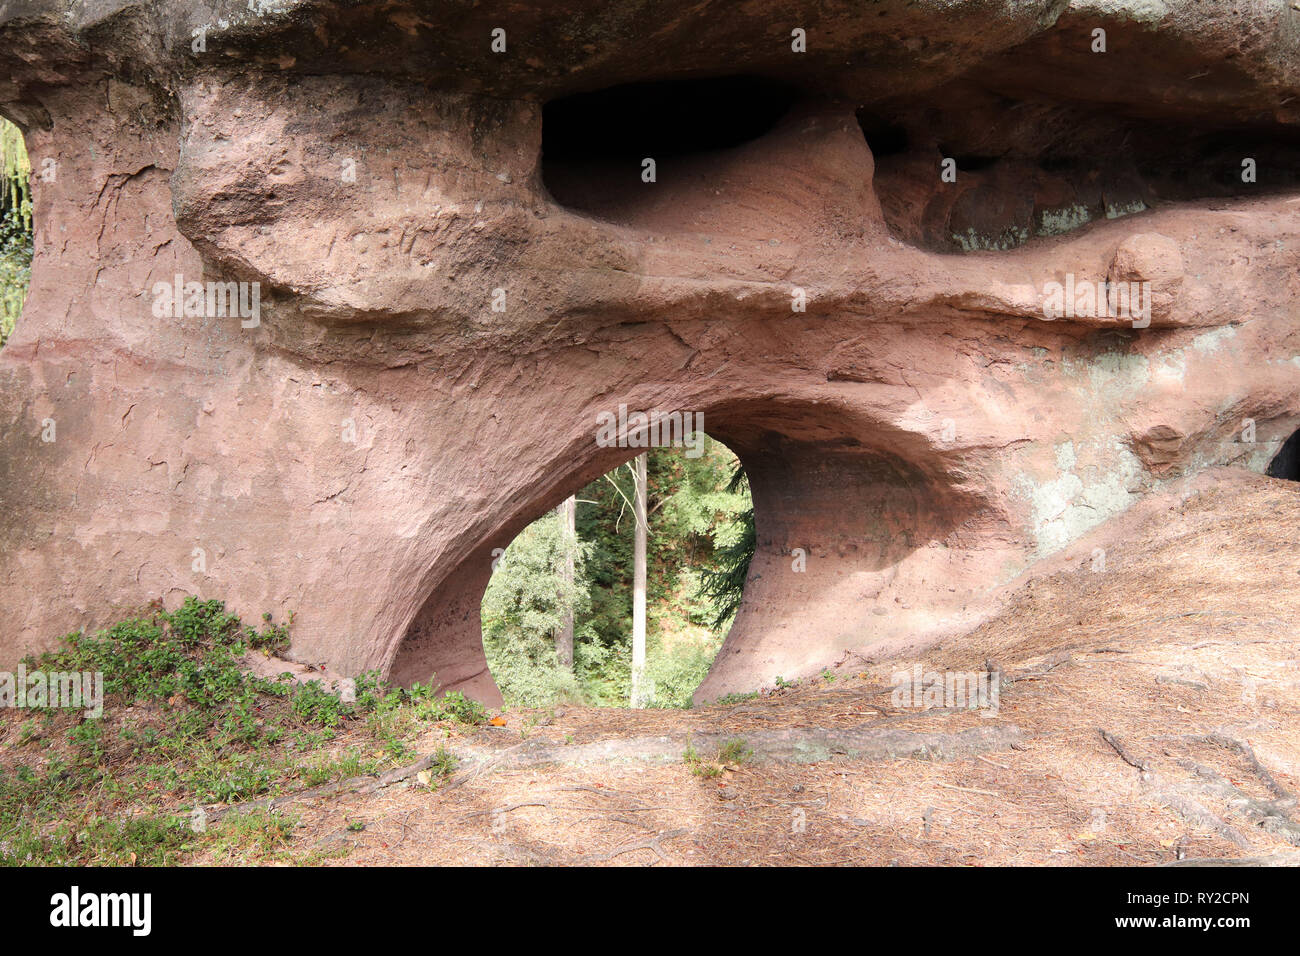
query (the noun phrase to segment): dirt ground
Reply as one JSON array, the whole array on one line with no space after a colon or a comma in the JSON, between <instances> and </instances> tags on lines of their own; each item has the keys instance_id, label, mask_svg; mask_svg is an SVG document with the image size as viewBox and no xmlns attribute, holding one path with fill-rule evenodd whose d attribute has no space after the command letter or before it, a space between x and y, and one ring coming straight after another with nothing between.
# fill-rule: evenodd
<instances>
[{"instance_id":1,"label":"dirt ground","mask_svg":"<svg viewBox=\"0 0 1300 956\"><path fill-rule=\"evenodd\" d=\"M335 794L288 804L300 817L289 855L346 866L438 864L743 865L1125 865L1220 860L1277 864L1300 862L1300 826L1293 821L1300 778L1300 660L1296 630L1300 615L1300 485L1225 470L1201 477L1182 491L1149 500L1019 583L1009 609L968 636L930 650L920 662L926 671L983 671L989 664L1003 675L997 712L944 707L922 710L894 706L891 677L910 663L848 657L823 677L726 706L642 713L576 707L506 713L506 725L420 741L431 751L444 742L459 757L459 770L435 791L412 776L368 793ZM729 739L742 739L754 755L706 777L682 757L689 745L706 764Z\"/></svg>"}]
</instances>

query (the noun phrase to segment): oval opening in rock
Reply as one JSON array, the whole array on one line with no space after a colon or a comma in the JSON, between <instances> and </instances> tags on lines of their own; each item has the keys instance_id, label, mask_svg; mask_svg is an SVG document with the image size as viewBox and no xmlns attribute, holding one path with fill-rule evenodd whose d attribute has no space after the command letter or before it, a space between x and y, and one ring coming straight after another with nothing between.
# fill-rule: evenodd
<instances>
[{"instance_id":1,"label":"oval opening in rock","mask_svg":"<svg viewBox=\"0 0 1300 956\"><path fill-rule=\"evenodd\" d=\"M541 707L570 702L627 708L632 698L637 462L635 458L583 487L572 497L530 523L494 561L494 571L480 606L484 648L491 673L507 705ZM638 687L641 706L686 708L712 663L738 610L755 541L753 507L745 474L736 456L720 442L705 438L702 455L692 456L680 447L651 448L646 454L647 493L646 550L647 611L645 666Z\"/></svg>"},{"instance_id":2,"label":"oval opening in rock","mask_svg":"<svg viewBox=\"0 0 1300 956\"><path fill-rule=\"evenodd\" d=\"M786 115L801 95L794 86L756 75L629 84L574 95L545 104L543 112L542 175L546 187L559 204L595 213L606 197L630 188L644 188L644 160L654 159L657 184L671 184L673 172L691 157L736 147L764 136Z\"/></svg>"}]
</instances>

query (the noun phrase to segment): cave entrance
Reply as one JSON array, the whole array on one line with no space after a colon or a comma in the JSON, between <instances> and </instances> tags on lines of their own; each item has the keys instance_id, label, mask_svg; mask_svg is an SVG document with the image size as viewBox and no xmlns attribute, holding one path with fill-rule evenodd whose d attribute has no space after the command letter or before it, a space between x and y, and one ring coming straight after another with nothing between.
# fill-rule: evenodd
<instances>
[{"instance_id":1,"label":"cave entrance","mask_svg":"<svg viewBox=\"0 0 1300 956\"><path fill-rule=\"evenodd\" d=\"M627 84L552 101L543 107L542 168L543 183L557 203L598 216L646 188L646 160L654 161L654 183L670 183L697 158L755 141L776 126L800 97L800 92L788 84L754 75Z\"/></svg>"},{"instance_id":2,"label":"cave entrance","mask_svg":"<svg viewBox=\"0 0 1300 956\"><path fill-rule=\"evenodd\" d=\"M1300 482L1300 430L1286 440L1270 463L1265 474L1271 477Z\"/></svg>"},{"instance_id":3,"label":"cave entrance","mask_svg":"<svg viewBox=\"0 0 1300 956\"><path fill-rule=\"evenodd\" d=\"M847 660L847 653L893 653L972 624L988 585L990 560L979 542L1004 524L988 495L959 481L942 447L914 432L827 401L755 397L695 403L687 398L658 406L695 407L708 415L709 435L740 459L750 490L754 515L753 555L743 576L743 599L708 672L692 696L693 703L712 702L812 676ZM489 665L483 630L499 612L484 601L493 573L511 542L533 521L634 458L638 451L593 442L589 419L574 421L527 483L501 488L491 513L471 532L450 567L430 569L431 586L412 602L418 607L390 652L385 673L395 684L435 683L441 691L458 691L493 706L503 700ZM543 649L556 624L553 615L533 628ZM610 594L626 608L626 591L611 587ZM630 524L617 528L626 543ZM680 677L683 697L690 680Z\"/></svg>"},{"instance_id":4,"label":"cave entrance","mask_svg":"<svg viewBox=\"0 0 1300 956\"><path fill-rule=\"evenodd\" d=\"M1219 117L1216 121L1168 122L1090 102L993 91L982 77L976 85L961 79L934 91L859 108L856 119L875 160L874 186L886 224L896 239L939 252L1005 251L1030 241L1087 227L1091 223L1140 213L1163 203L1246 198L1295 190L1300 183L1300 136L1292 129ZM951 162L949 181L940 180L941 163Z\"/></svg>"},{"instance_id":5,"label":"cave entrance","mask_svg":"<svg viewBox=\"0 0 1300 956\"><path fill-rule=\"evenodd\" d=\"M687 447L652 447L644 455L645 489L646 591L645 666L634 690L632 676L635 563L640 456L601 476L525 527L506 548L494 550L494 570L480 606L483 643L491 673L507 705L543 707L566 702L628 707L635 692L642 707L686 707L714 659L738 610L754 545L754 513L745 473L737 457L722 443L700 435Z\"/></svg>"},{"instance_id":6,"label":"cave entrance","mask_svg":"<svg viewBox=\"0 0 1300 956\"><path fill-rule=\"evenodd\" d=\"M0 184L0 348L2 348L14 329L23 309L30 281L33 246L32 204L30 180L31 169L22 133L17 126L0 117L0 167L3 171L3 180Z\"/></svg>"}]
</instances>

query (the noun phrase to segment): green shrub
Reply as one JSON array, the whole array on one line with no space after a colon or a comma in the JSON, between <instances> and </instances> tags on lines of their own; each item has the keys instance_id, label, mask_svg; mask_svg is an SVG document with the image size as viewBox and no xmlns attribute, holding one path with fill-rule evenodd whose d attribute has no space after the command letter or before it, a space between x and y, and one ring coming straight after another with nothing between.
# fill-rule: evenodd
<instances>
[{"instance_id":1,"label":"green shrub","mask_svg":"<svg viewBox=\"0 0 1300 956\"><path fill-rule=\"evenodd\" d=\"M660 652L650 657L647 663L646 675L654 691L648 706L656 708L690 708L692 695L706 675L716 655L718 644L710 643L698 643L687 646L678 645L672 653Z\"/></svg>"},{"instance_id":2,"label":"green shrub","mask_svg":"<svg viewBox=\"0 0 1300 956\"><path fill-rule=\"evenodd\" d=\"M731 764L742 764L748 761L753 755L753 751L743 738L735 738L725 742L720 748L718 758L720 762Z\"/></svg>"},{"instance_id":3,"label":"green shrub","mask_svg":"<svg viewBox=\"0 0 1300 956\"><path fill-rule=\"evenodd\" d=\"M567 538L557 513L551 512L522 531L502 556L486 590L482 606L484 646L491 672L507 704L541 708L563 701L580 701L584 695L572 670L562 667L555 651L554 635L569 615L576 617L586 609L589 600L585 564L590 547ZM566 580L561 571L568 550L573 550L575 569L573 581ZM575 648L583 644L583 633L575 633Z\"/></svg>"},{"instance_id":4,"label":"green shrub","mask_svg":"<svg viewBox=\"0 0 1300 956\"><path fill-rule=\"evenodd\" d=\"M12 332L23 308L30 280L33 253L32 206L29 180L30 166L21 131L12 124L0 117L0 347Z\"/></svg>"}]
</instances>

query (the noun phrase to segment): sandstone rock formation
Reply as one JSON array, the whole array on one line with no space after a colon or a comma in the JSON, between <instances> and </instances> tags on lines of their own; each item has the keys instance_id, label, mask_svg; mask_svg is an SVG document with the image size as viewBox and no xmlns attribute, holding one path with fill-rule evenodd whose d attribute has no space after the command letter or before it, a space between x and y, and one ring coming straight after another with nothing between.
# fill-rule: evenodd
<instances>
[{"instance_id":1,"label":"sandstone rock formation","mask_svg":"<svg viewBox=\"0 0 1300 956\"><path fill-rule=\"evenodd\" d=\"M35 174L37 248L26 314L0 356L0 655L8 660L152 599L218 595L246 617L294 612L292 656L346 674L377 667L399 682L428 679L492 702L477 613L493 557L527 522L637 451L595 443L596 416L618 407L704 412L706 430L737 452L751 476L759 541L740 615L699 697L807 674L850 651L881 656L963 633L993 611L1022 572L1160 487L1221 464L1288 476L1297 454L1274 461L1300 422L1300 9L1254 0L892 0L806 4L560 0L544 3L322 0L0 0L0 111L24 128ZM198 282L246 296L244 313L209 299L171 308L166 289ZM1107 280L1135 291L1134 312L1106 308Z\"/></svg>"}]
</instances>

